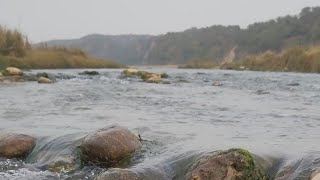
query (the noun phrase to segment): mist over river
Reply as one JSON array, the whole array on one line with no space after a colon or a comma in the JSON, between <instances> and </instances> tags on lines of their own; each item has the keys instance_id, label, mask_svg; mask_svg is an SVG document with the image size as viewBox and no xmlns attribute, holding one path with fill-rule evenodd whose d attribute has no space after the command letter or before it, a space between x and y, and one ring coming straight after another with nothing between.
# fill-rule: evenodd
<instances>
[{"instance_id":1,"label":"mist over river","mask_svg":"<svg viewBox=\"0 0 320 180\"><path fill-rule=\"evenodd\" d=\"M150 68L145 70L152 72L165 72L169 74L168 84L152 84L143 82L137 78L120 78L121 70L109 70L99 69L100 76L82 76L77 74L84 70L37 70L29 73L44 72L74 76L70 79L58 79L57 83L46 85L41 85L34 82L14 83L0 83L0 133L12 132L28 134L38 138L37 146L26 161L0 159L0 179L93 179L104 169L96 167L85 167L70 174L56 173L41 170L41 165L54 159L70 150L70 147L76 146L78 140L84 137L89 133L105 127L116 124L126 127L146 141L141 152L133 160L133 167L156 167L160 164L167 173L172 172L178 174L177 167L187 160L191 154L208 151L225 150L232 148L244 148L255 154L263 157L270 156L281 160L281 165L302 158L307 157L313 160L320 158L320 74L285 73L209 70L189 70L169 68ZM214 81L222 82L222 86L211 86ZM175 179L183 179L177 175ZM53 152L48 155L47 151Z\"/></svg>"}]
</instances>

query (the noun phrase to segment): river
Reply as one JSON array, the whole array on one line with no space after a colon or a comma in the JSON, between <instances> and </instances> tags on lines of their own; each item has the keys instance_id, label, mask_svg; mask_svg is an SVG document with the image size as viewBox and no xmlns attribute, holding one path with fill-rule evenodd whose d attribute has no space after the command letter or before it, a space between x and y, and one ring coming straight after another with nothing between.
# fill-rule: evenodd
<instances>
[{"instance_id":1,"label":"river","mask_svg":"<svg viewBox=\"0 0 320 180\"><path fill-rule=\"evenodd\" d=\"M241 147L261 156L272 156L282 158L286 162L307 156L319 154L320 148L318 141L320 137L320 75L316 74L286 73L210 70L189 70L170 68L148 68L147 71L156 72L166 72L171 76L168 80L171 84L151 84L142 82L136 78L120 78L121 70L98 70L100 75L91 77L78 75L82 70L35 70L30 73L41 72L45 71L53 74L62 74L74 76L70 79L58 79L57 83L46 85L40 85L34 82L0 84L0 132L4 133L9 132L23 133L35 136L39 139L33 154L37 153L36 158L29 158L25 161L0 159L0 179L92 179L103 169L96 167L86 167L71 174L53 173L35 168L30 168L31 164L38 163L44 158L49 161L66 151L75 142L89 133L107 126L116 124L127 127L133 132L149 142L144 146L144 150L136 160L135 166L146 166L170 162L178 157L195 152L222 150ZM46 149L54 150L54 154L38 156ZM214 81L222 82L222 86L211 86Z\"/></svg>"}]
</instances>

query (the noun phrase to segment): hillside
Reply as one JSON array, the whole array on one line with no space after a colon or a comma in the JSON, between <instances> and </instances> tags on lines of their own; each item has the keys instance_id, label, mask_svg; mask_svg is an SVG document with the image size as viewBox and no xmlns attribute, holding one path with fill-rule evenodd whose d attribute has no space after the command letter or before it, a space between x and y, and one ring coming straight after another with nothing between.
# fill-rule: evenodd
<instances>
[{"instance_id":1,"label":"hillside","mask_svg":"<svg viewBox=\"0 0 320 180\"><path fill-rule=\"evenodd\" d=\"M299 15L281 17L270 21L251 24L247 28L242 29L238 26L214 26L198 29L194 27L183 32L168 33L164 35L156 36L125 35L121 36L90 35L77 40L61 40L45 42L48 46L66 46L79 48L93 56L117 60L119 62L127 64L184 64L190 61L200 59L204 59L213 63L228 62L245 59L249 55L259 54L270 50L275 52L279 52L284 49L304 45L315 45L320 43L320 7L304 8Z\"/></svg>"},{"instance_id":2,"label":"hillside","mask_svg":"<svg viewBox=\"0 0 320 180\"><path fill-rule=\"evenodd\" d=\"M94 34L93 35L89 35L79 39L69 40L55 40L43 43L41 43L35 46L46 44L48 47L55 46L61 46L75 48L79 48L91 55L98 58L105 58L114 60L122 64L140 64L144 63L145 55L148 50L153 39L153 36L143 35L124 35L114 36Z\"/></svg>"}]
</instances>

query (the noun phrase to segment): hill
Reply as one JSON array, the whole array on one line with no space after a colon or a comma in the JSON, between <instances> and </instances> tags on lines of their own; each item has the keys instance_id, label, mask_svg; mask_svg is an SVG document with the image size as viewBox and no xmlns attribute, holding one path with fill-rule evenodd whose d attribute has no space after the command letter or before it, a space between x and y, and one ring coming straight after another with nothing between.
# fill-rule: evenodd
<instances>
[{"instance_id":1,"label":"hill","mask_svg":"<svg viewBox=\"0 0 320 180\"><path fill-rule=\"evenodd\" d=\"M80 39L70 40L60 40L43 42L49 46L63 46L80 48L91 55L98 57L113 59L126 64L184 64L193 60L204 59L213 63L230 62L244 59L249 55L256 55L270 50L275 52L279 52L284 49L299 46L320 44L320 7L307 7L302 10L300 14L293 16L280 17L276 19L265 22L254 23L243 29L238 26L213 26L205 28L192 28L182 32L168 33L164 35L157 36L137 35L110 36L100 35L90 35Z\"/></svg>"},{"instance_id":2,"label":"hill","mask_svg":"<svg viewBox=\"0 0 320 180\"><path fill-rule=\"evenodd\" d=\"M45 45L50 47L55 46L62 46L70 48L79 48L83 50L87 53L95 57L100 58L111 59L116 61L122 64L141 64L145 63L145 55L148 50L153 39L153 36L143 35L124 35L112 36L106 35L92 34L79 39L69 40L55 40L38 44L36 46L40 46L45 44Z\"/></svg>"}]
</instances>

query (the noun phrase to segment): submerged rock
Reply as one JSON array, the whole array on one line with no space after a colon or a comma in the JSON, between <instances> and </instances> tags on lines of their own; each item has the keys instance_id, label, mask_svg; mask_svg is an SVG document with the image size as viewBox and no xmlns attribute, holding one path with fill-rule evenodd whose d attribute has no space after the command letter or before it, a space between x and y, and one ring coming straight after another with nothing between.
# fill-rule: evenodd
<instances>
[{"instance_id":1,"label":"submerged rock","mask_svg":"<svg viewBox=\"0 0 320 180\"><path fill-rule=\"evenodd\" d=\"M121 180L139 180L141 179L138 174L132 171L124 169L120 169L117 168L113 169L112 169L100 174L96 179L97 180L114 180L112 179Z\"/></svg>"},{"instance_id":2,"label":"submerged rock","mask_svg":"<svg viewBox=\"0 0 320 180\"><path fill-rule=\"evenodd\" d=\"M298 83L291 83L287 84L287 86L300 86L300 84Z\"/></svg>"},{"instance_id":3,"label":"submerged rock","mask_svg":"<svg viewBox=\"0 0 320 180\"><path fill-rule=\"evenodd\" d=\"M257 90L255 93L258 95L263 95L270 94L270 92L262 90Z\"/></svg>"},{"instance_id":4,"label":"submerged rock","mask_svg":"<svg viewBox=\"0 0 320 180\"><path fill-rule=\"evenodd\" d=\"M99 72L95 71L84 71L78 74L81 75L91 75L91 76L95 75L99 75Z\"/></svg>"},{"instance_id":5,"label":"submerged rock","mask_svg":"<svg viewBox=\"0 0 320 180\"><path fill-rule=\"evenodd\" d=\"M113 127L106 128L90 134L86 137L84 139L80 147L83 156L83 160L87 162L92 162L96 164L100 164L109 167L118 164L122 160L130 155L142 146L142 145L138 138L131 132L127 129L122 127L116 126L111 126Z\"/></svg>"},{"instance_id":6,"label":"submerged rock","mask_svg":"<svg viewBox=\"0 0 320 180\"><path fill-rule=\"evenodd\" d=\"M36 138L27 135L21 134L7 134L5 135L0 135L0 157L9 158L24 158L28 156L35 146L36 142Z\"/></svg>"},{"instance_id":7,"label":"submerged rock","mask_svg":"<svg viewBox=\"0 0 320 180\"><path fill-rule=\"evenodd\" d=\"M319 154L317 153L312 155L308 155L300 159L289 162L284 166L280 169L276 175L275 180L286 180L305 179L316 180L320 180L320 161Z\"/></svg>"},{"instance_id":8,"label":"submerged rock","mask_svg":"<svg viewBox=\"0 0 320 180\"><path fill-rule=\"evenodd\" d=\"M232 150L224 151L219 153L213 154L209 154L202 157L195 163L190 167L186 174L186 179L189 180L250 180L248 179L257 180L263 180L268 178L260 172L261 171L256 164L254 157L247 151L242 149L230 149Z\"/></svg>"},{"instance_id":9,"label":"submerged rock","mask_svg":"<svg viewBox=\"0 0 320 180\"><path fill-rule=\"evenodd\" d=\"M96 179L97 180L171 180L172 178L173 177L168 177L162 172L158 172L157 170L149 168L145 169L139 169L141 170L135 169L124 169L114 168L100 174Z\"/></svg>"},{"instance_id":10,"label":"submerged rock","mask_svg":"<svg viewBox=\"0 0 320 180\"><path fill-rule=\"evenodd\" d=\"M5 71L4 70L4 75L7 76L22 76L23 75L23 71L17 68L13 67L7 67Z\"/></svg>"},{"instance_id":11,"label":"submerged rock","mask_svg":"<svg viewBox=\"0 0 320 180\"><path fill-rule=\"evenodd\" d=\"M38 83L41 84L49 84L53 83L53 81L45 77L41 77L38 79Z\"/></svg>"},{"instance_id":12,"label":"submerged rock","mask_svg":"<svg viewBox=\"0 0 320 180\"><path fill-rule=\"evenodd\" d=\"M44 72L40 72L42 73L38 73L37 72L36 77L40 78L41 77L49 78L49 77L48 73Z\"/></svg>"},{"instance_id":13,"label":"submerged rock","mask_svg":"<svg viewBox=\"0 0 320 180\"><path fill-rule=\"evenodd\" d=\"M72 172L78 169L79 165L78 166L77 161L74 157L70 156L68 157L60 157L56 159L52 162L49 163L47 169L52 172L58 172L58 173L62 172L67 173Z\"/></svg>"},{"instance_id":14,"label":"submerged rock","mask_svg":"<svg viewBox=\"0 0 320 180\"><path fill-rule=\"evenodd\" d=\"M214 81L212 85L213 86L222 86L223 84L219 81Z\"/></svg>"}]
</instances>

